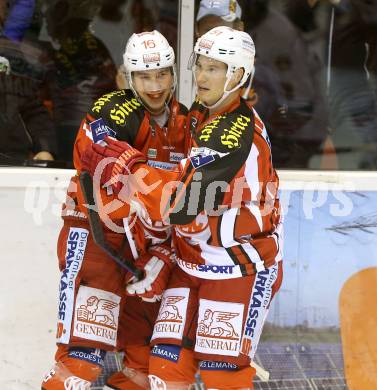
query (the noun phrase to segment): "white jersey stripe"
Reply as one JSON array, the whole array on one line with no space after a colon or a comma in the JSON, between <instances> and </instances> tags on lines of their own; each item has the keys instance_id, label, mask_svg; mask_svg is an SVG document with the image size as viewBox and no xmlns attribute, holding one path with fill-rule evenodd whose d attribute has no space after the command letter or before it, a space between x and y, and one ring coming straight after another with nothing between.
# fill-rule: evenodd
<instances>
[{"instance_id":1,"label":"white jersey stripe","mask_svg":"<svg viewBox=\"0 0 377 390\"><path fill-rule=\"evenodd\" d=\"M84 129L84 130L87 137L93 142L93 138L92 133L90 129L90 127L85 121L82 128Z\"/></svg>"},{"instance_id":2,"label":"white jersey stripe","mask_svg":"<svg viewBox=\"0 0 377 390\"><path fill-rule=\"evenodd\" d=\"M245 205L249 210L251 214L255 217L259 227L262 232L263 230L263 221L260 209L259 208L254 202L248 202L250 203L246 203Z\"/></svg>"},{"instance_id":3,"label":"white jersey stripe","mask_svg":"<svg viewBox=\"0 0 377 390\"><path fill-rule=\"evenodd\" d=\"M244 243L246 244L241 244L242 247L248 256L251 262L255 264L257 272L259 272L265 269L263 261L260 256L256 249L249 243Z\"/></svg>"},{"instance_id":4,"label":"white jersey stripe","mask_svg":"<svg viewBox=\"0 0 377 390\"><path fill-rule=\"evenodd\" d=\"M223 247L227 248L240 244L234 240L234 229L237 216L238 210L237 208L231 208L224 213L221 218L220 234L221 244Z\"/></svg>"},{"instance_id":5,"label":"white jersey stripe","mask_svg":"<svg viewBox=\"0 0 377 390\"><path fill-rule=\"evenodd\" d=\"M245 164L245 177L248 185L251 191L251 201L258 201L260 190L260 186L258 172L258 161L259 151L254 143L251 148L250 152Z\"/></svg>"}]
</instances>

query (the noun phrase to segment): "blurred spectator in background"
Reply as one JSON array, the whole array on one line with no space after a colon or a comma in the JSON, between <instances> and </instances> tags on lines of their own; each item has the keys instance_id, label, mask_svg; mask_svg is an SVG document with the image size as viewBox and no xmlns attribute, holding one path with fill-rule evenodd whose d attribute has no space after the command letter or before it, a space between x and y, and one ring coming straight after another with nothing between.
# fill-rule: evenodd
<instances>
[{"instance_id":1,"label":"blurred spectator in background","mask_svg":"<svg viewBox=\"0 0 377 390\"><path fill-rule=\"evenodd\" d=\"M77 125L95 100L107 91L115 89L116 67L109 52L103 43L93 35L89 28L89 24L95 15L100 9L102 0L45 0L44 7L44 13L48 35L45 39L50 39L52 47L51 52L52 61L49 74L50 96L52 103L53 118L57 131L58 158L68 161L72 161L73 146L77 130Z\"/></svg>"},{"instance_id":2,"label":"blurred spectator in background","mask_svg":"<svg viewBox=\"0 0 377 390\"><path fill-rule=\"evenodd\" d=\"M36 41L29 38L24 38L26 31L30 26L34 8L34 2L19 0L11 2L0 0L0 133L0 159L2 163L11 164L20 164L26 159L47 160L53 160L56 155L56 144L54 127L48 112L41 99L41 87L45 76L44 55L42 48L37 45Z\"/></svg>"},{"instance_id":3,"label":"blurred spectator in background","mask_svg":"<svg viewBox=\"0 0 377 390\"><path fill-rule=\"evenodd\" d=\"M326 78L331 136L337 155L338 162L341 169L377 169L377 106L376 102L377 50L377 0L329 0L325 1L311 0L304 1L296 0L285 0L285 6L288 17L306 34L314 34L324 41L321 54L327 67Z\"/></svg>"},{"instance_id":4,"label":"blurred spectator in background","mask_svg":"<svg viewBox=\"0 0 377 390\"><path fill-rule=\"evenodd\" d=\"M170 44L173 48L175 52L177 52L178 30L178 2L175 0L155 0L152 9L156 11L154 15L155 23L155 28L159 31L166 37ZM151 1L152 0L148 0L150 4Z\"/></svg>"},{"instance_id":5,"label":"blurred spectator in background","mask_svg":"<svg viewBox=\"0 0 377 390\"><path fill-rule=\"evenodd\" d=\"M2 0L5 5L7 3L10 10L4 23L3 35L13 41L21 41L31 24L34 12L35 4L35 0L20 0L6 1Z\"/></svg>"},{"instance_id":6,"label":"blurred spectator in background","mask_svg":"<svg viewBox=\"0 0 377 390\"><path fill-rule=\"evenodd\" d=\"M94 17L90 27L96 37L103 41L106 46L109 50L117 68L124 62L121 53L124 48L124 39L129 37L134 33L139 33L145 31L151 31L155 29L162 32L174 49L176 49L178 16L178 2L175 0L105 0L102 5L99 12Z\"/></svg>"},{"instance_id":7,"label":"blurred spectator in background","mask_svg":"<svg viewBox=\"0 0 377 390\"><path fill-rule=\"evenodd\" d=\"M250 0L245 2L244 15L245 30L251 35L258 49L256 54L257 64L263 65L270 70L269 74L275 75L286 106L285 116L278 112L269 117L268 124L270 128L269 135L272 143L274 164L279 168L308 168L311 158L322 153L322 146L327 135L328 122L325 96L324 73L324 68L319 59L308 47L299 30L287 17L277 10L270 7L269 0Z\"/></svg>"},{"instance_id":8,"label":"blurred spectator in background","mask_svg":"<svg viewBox=\"0 0 377 390\"><path fill-rule=\"evenodd\" d=\"M282 123L285 118L285 102L282 89L279 83L279 79L273 72L270 67L257 60L255 64L255 73L246 84L247 86L243 91L243 97L253 104L259 115L264 118L264 122L269 133L273 135L272 120L279 117ZM196 39L214 27L223 25L240 30L244 30L244 23L242 20L242 10L240 4L235 0L222 0L216 1L203 0L197 2L195 31ZM273 160L280 162L279 151L273 147Z\"/></svg>"},{"instance_id":9,"label":"blurred spectator in background","mask_svg":"<svg viewBox=\"0 0 377 390\"><path fill-rule=\"evenodd\" d=\"M139 33L145 31L151 31L155 29L161 32L167 39L175 51L177 49L178 21L178 9L179 3L175 0L106 0L90 25L90 28L94 35L105 43L111 54L112 58L118 69L116 80L118 89L124 89L128 88L122 65L123 61L120 48L124 50L124 39L129 37L134 33Z\"/></svg>"},{"instance_id":10,"label":"blurred spectator in background","mask_svg":"<svg viewBox=\"0 0 377 390\"><path fill-rule=\"evenodd\" d=\"M334 143L343 169L377 169L377 109L375 85L372 81L376 79L377 0L342 0L333 4L328 30L332 33L329 37L328 78L330 121Z\"/></svg>"},{"instance_id":11,"label":"blurred spectator in background","mask_svg":"<svg viewBox=\"0 0 377 390\"><path fill-rule=\"evenodd\" d=\"M196 38L198 38L213 28L221 25L244 31L244 24L241 19L242 15L242 11L239 3L235 0L221 0L217 1L201 0L197 6L195 30Z\"/></svg>"}]
</instances>

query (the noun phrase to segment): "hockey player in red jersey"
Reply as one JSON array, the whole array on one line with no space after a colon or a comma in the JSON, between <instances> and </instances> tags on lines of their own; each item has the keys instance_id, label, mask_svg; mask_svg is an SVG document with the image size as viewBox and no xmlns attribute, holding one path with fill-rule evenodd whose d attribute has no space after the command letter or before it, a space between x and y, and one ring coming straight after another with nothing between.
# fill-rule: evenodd
<instances>
[{"instance_id":1,"label":"hockey player in red jersey","mask_svg":"<svg viewBox=\"0 0 377 390\"><path fill-rule=\"evenodd\" d=\"M195 103L188 118L193 136L189 157L181 160L178 171L165 172L151 168L142 163L143 155L128 144L107 138L104 146L96 145L87 149L83 158L85 168L97 179L100 172L102 183L111 182L120 199L129 203L124 207L138 207L145 219L174 225L173 241L178 269L172 274L163 296L153 335L149 377L152 389L187 389L194 380L194 375L199 367L205 387L219 389L252 389L255 369L251 366L272 298L280 287L282 279L282 259L283 231L278 194L278 178L272 163L271 150L266 128L255 110L240 97L240 89L253 71L255 50L253 41L248 34L225 27L216 27L199 38L195 45L192 66L200 103ZM143 280L127 286L129 292L141 291ZM95 168L106 160L106 168L102 173Z\"/></svg>"},{"instance_id":2,"label":"hockey player in red jersey","mask_svg":"<svg viewBox=\"0 0 377 390\"><path fill-rule=\"evenodd\" d=\"M108 243L129 259L134 259L138 267L145 270L145 274L148 279L148 290L138 296L126 296L125 284L132 277L124 271L93 242L87 217L80 207L83 200L77 176L71 179L62 213L64 222L58 241L58 256L61 273L58 314L56 363L43 380L42 390L88 389L101 373L106 352L117 348L125 351L125 370L111 377L108 384L112 389L124 389L139 390L148 386L149 343L159 305L158 299L165 287L172 264L170 257L169 228L152 226L146 221L133 215L123 218L115 206L111 225L104 224L105 236ZM82 122L76 139L74 151L74 164L79 174L81 170L81 159L83 150L92 144L102 144L105 137L110 135L133 145L145 154L145 161L151 166L169 170L174 168L187 153L189 137L185 128L186 108L177 102L173 96L176 83L175 58L173 50L165 38L157 31L131 35L123 57L130 89L110 92L97 100ZM110 204L113 198L109 190L100 190L104 203Z\"/></svg>"}]
</instances>

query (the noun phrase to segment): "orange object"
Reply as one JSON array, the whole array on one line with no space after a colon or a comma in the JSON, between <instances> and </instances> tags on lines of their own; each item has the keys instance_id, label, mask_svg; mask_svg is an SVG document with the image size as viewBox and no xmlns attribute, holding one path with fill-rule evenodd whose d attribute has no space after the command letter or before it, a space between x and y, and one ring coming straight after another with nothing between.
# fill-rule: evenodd
<instances>
[{"instance_id":1,"label":"orange object","mask_svg":"<svg viewBox=\"0 0 377 390\"><path fill-rule=\"evenodd\" d=\"M198 360L194 358L194 352L183 347L180 351L178 360L176 361L169 360L152 354L149 361L149 374L163 379L166 383L170 382L189 385L195 382L195 375L198 365Z\"/></svg>"},{"instance_id":2,"label":"orange object","mask_svg":"<svg viewBox=\"0 0 377 390\"><path fill-rule=\"evenodd\" d=\"M344 364L346 379L349 390L377 390L377 313L376 308L377 296L377 267L365 269L355 274L348 279L340 292L339 305L342 343L343 347Z\"/></svg>"},{"instance_id":3,"label":"orange object","mask_svg":"<svg viewBox=\"0 0 377 390\"><path fill-rule=\"evenodd\" d=\"M205 370L201 369L200 374L203 381L207 389L213 388L221 390L241 390L250 390L254 389L252 381L255 375L256 370L250 366L240 368L240 369L236 371L214 370Z\"/></svg>"}]
</instances>

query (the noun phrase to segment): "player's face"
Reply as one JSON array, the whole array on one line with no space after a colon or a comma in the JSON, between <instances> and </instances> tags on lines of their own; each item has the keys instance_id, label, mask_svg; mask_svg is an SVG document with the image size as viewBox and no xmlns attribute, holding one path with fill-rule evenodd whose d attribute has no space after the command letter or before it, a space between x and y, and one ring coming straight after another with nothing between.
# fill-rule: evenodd
<instances>
[{"instance_id":1,"label":"player's face","mask_svg":"<svg viewBox=\"0 0 377 390\"><path fill-rule=\"evenodd\" d=\"M198 97L205 105L210 106L216 103L224 94L224 87L226 80L227 65L225 63L200 55L197 60L194 69Z\"/></svg>"},{"instance_id":2,"label":"player's face","mask_svg":"<svg viewBox=\"0 0 377 390\"><path fill-rule=\"evenodd\" d=\"M172 72L170 68L164 68L162 69L158 69L146 71L133 72L133 84L136 91L149 111L154 114L161 114L165 108L165 103L170 95L174 80Z\"/></svg>"}]
</instances>

